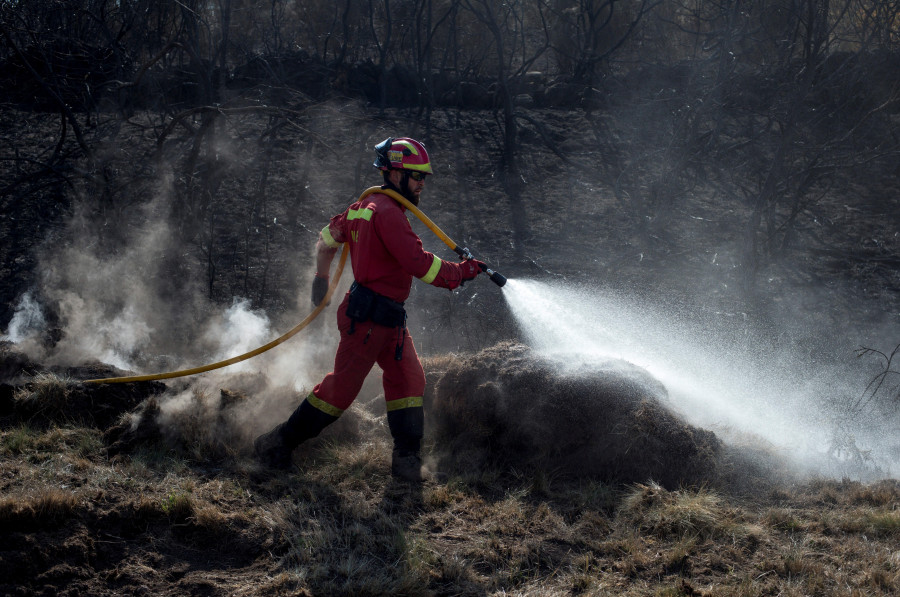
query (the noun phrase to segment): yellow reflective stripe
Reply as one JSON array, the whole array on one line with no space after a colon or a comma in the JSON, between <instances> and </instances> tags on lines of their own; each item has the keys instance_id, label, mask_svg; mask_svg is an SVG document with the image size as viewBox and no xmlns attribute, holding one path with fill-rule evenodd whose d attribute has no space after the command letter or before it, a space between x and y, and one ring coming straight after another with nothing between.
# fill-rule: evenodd
<instances>
[{"instance_id":1,"label":"yellow reflective stripe","mask_svg":"<svg viewBox=\"0 0 900 597\"><path fill-rule=\"evenodd\" d=\"M437 275L441 268L442 260L436 256L434 256L434 260L430 268L426 274L419 279L424 282L430 284L436 279Z\"/></svg>"},{"instance_id":2,"label":"yellow reflective stripe","mask_svg":"<svg viewBox=\"0 0 900 597\"><path fill-rule=\"evenodd\" d=\"M369 222L374 214L373 210L366 208L362 208L364 209L349 210L347 220L363 219Z\"/></svg>"},{"instance_id":3,"label":"yellow reflective stripe","mask_svg":"<svg viewBox=\"0 0 900 597\"><path fill-rule=\"evenodd\" d=\"M390 412L401 409L419 407L423 407L423 397L419 396L413 396L386 402L386 408L388 412Z\"/></svg>"},{"instance_id":4,"label":"yellow reflective stripe","mask_svg":"<svg viewBox=\"0 0 900 597\"><path fill-rule=\"evenodd\" d=\"M332 248L336 248L340 247L341 243L338 243L333 237L330 232L330 227L327 225L322 229L321 234L322 238L326 245Z\"/></svg>"},{"instance_id":5,"label":"yellow reflective stripe","mask_svg":"<svg viewBox=\"0 0 900 597\"><path fill-rule=\"evenodd\" d=\"M317 397L311 392L307 397L307 401L314 407L327 414L336 417L340 417L344 411L325 402Z\"/></svg>"},{"instance_id":6,"label":"yellow reflective stripe","mask_svg":"<svg viewBox=\"0 0 900 597\"><path fill-rule=\"evenodd\" d=\"M403 140L395 140L393 144L405 146L409 150L411 154L415 155L419 155L417 148L411 142Z\"/></svg>"},{"instance_id":7,"label":"yellow reflective stripe","mask_svg":"<svg viewBox=\"0 0 900 597\"><path fill-rule=\"evenodd\" d=\"M411 164L403 163L403 169L421 171L429 174L433 173L430 163L420 164ZM420 155L414 144L410 143L409 141L395 140L394 143L406 147L412 155ZM402 162L402 158L393 161Z\"/></svg>"}]
</instances>

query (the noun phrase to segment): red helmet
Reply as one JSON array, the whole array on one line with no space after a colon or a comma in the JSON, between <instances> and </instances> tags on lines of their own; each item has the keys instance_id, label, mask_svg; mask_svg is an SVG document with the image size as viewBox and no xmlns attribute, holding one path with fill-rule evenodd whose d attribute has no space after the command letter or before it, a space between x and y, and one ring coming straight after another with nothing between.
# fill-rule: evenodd
<instances>
[{"instance_id":1,"label":"red helmet","mask_svg":"<svg viewBox=\"0 0 900 597\"><path fill-rule=\"evenodd\" d=\"M402 137L400 138L388 138L375 146L376 158L373 166L381 170L402 169L422 172L428 174L433 174L428 154L424 146L419 142L410 138Z\"/></svg>"}]
</instances>

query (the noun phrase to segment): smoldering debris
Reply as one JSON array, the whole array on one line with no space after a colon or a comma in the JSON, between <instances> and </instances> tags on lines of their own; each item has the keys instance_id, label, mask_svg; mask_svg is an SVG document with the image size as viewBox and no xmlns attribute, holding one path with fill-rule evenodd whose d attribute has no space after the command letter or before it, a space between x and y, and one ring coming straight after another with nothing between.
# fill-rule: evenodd
<instances>
[{"instance_id":1,"label":"smoldering debris","mask_svg":"<svg viewBox=\"0 0 900 597\"><path fill-rule=\"evenodd\" d=\"M32 336L35 331L44 331L46 324L45 318L38 302L34 298L31 291L27 291L18 300L12 320L9 322L7 334L0 336L0 340L18 343Z\"/></svg>"},{"instance_id":2,"label":"smoldering debris","mask_svg":"<svg viewBox=\"0 0 900 597\"><path fill-rule=\"evenodd\" d=\"M79 367L46 367L32 361L12 343L0 343L0 416L12 423L24 423L39 427L55 424L81 424L103 429L112 425L125 413L133 409L151 396L159 394L166 388L163 384L156 382L143 382L136 384L102 385L85 384L77 380L90 378L122 375L123 371L100 363L85 364Z\"/></svg>"},{"instance_id":3,"label":"smoldering debris","mask_svg":"<svg viewBox=\"0 0 900 597\"><path fill-rule=\"evenodd\" d=\"M173 450L199 461L219 461L247 456L253 437L287 417L307 393L295 387L295 378L285 384L281 375L271 376L259 372L249 373L210 374L203 377L172 380L106 384L87 384L79 380L118 377L131 373L100 362L86 363L76 367L47 366L34 361L14 343L0 341L0 423L4 426L23 424L36 427L76 424L102 429L107 456L112 457L145 449ZM357 442L376 437L388 438L383 397L374 392L372 382L367 382L365 394L338 421L300 451L312 449L322 441Z\"/></svg>"},{"instance_id":4,"label":"smoldering debris","mask_svg":"<svg viewBox=\"0 0 900 597\"><path fill-rule=\"evenodd\" d=\"M0 381L5 384L12 384L23 383L27 377L32 376L41 369L40 365L35 362L24 352L18 349L17 345L9 341L0 341Z\"/></svg>"},{"instance_id":5,"label":"smoldering debris","mask_svg":"<svg viewBox=\"0 0 900 597\"><path fill-rule=\"evenodd\" d=\"M566 371L560 363L540 356L523 344L504 342L475 354L441 362L427 371L432 381L426 401L441 469L466 474L497 466L521 471L542 470L556 474L599 478L613 482L644 482L651 480L672 488L685 484L705 483L714 478L723 445L714 433L687 424L665 408L666 389L643 369L615 359L591 368Z\"/></svg>"},{"instance_id":6,"label":"smoldering debris","mask_svg":"<svg viewBox=\"0 0 900 597\"><path fill-rule=\"evenodd\" d=\"M254 420L257 416L253 414L266 405L257 404L258 397L230 389L220 389L215 393L199 382L179 388L171 388L162 395L152 397L121 418L119 423L106 431L104 437L108 455L112 457L152 446L176 451L198 461L219 461L249 456L252 439L266 429L259 429ZM387 429L382 417L377 414L377 397L367 402L358 400L337 422L325 429L319 437L309 441L298 449L298 454L313 450L324 441L356 443L379 436L387 437ZM292 396L297 406L303 395L284 388L280 401L285 403L285 396Z\"/></svg>"}]
</instances>

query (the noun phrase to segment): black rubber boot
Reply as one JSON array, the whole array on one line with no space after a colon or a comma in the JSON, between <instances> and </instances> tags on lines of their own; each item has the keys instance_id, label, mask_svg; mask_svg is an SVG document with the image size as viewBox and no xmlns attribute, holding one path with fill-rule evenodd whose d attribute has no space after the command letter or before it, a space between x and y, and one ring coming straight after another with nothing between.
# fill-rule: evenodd
<instances>
[{"instance_id":1,"label":"black rubber boot","mask_svg":"<svg viewBox=\"0 0 900 597\"><path fill-rule=\"evenodd\" d=\"M278 425L268 432L258 437L254 442L254 450L258 461L263 464L272 468L285 469L290 467L292 451L303 442L317 436L327 426L337 420L338 417L328 414L313 406L305 399L286 421Z\"/></svg>"},{"instance_id":2,"label":"black rubber boot","mask_svg":"<svg viewBox=\"0 0 900 597\"><path fill-rule=\"evenodd\" d=\"M282 469L286 469L290 464L292 451L287 448L283 439L282 434L286 423L281 423L268 432L256 438L254 442L254 450L256 458L260 463L271 468Z\"/></svg>"},{"instance_id":3,"label":"black rubber boot","mask_svg":"<svg viewBox=\"0 0 900 597\"><path fill-rule=\"evenodd\" d=\"M418 482L431 479L433 474L422 466L421 453L421 445L424 429L424 413L422 407L412 407L394 410L387 413L388 423L394 442L391 471L393 476L407 481Z\"/></svg>"}]
</instances>

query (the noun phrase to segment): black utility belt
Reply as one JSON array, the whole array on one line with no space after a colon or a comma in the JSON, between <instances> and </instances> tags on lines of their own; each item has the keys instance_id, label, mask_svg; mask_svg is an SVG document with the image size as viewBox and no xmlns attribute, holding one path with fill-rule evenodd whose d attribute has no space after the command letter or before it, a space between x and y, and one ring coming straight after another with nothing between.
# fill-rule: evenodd
<instances>
[{"instance_id":1,"label":"black utility belt","mask_svg":"<svg viewBox=\"0 0 900 597\"><path fill-rule=\"evenodd\" d=\"M381 295L355 281L350 288L348 305L345 314L354 322L361 322L371 321L379 325L390 327L401 327L405 325L406 313L403 304Z\"/></svg>"}]
</instances>

